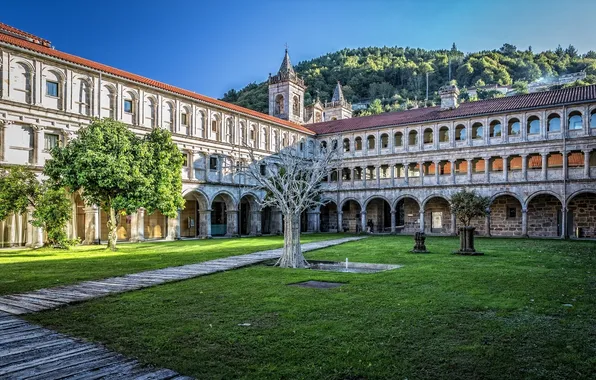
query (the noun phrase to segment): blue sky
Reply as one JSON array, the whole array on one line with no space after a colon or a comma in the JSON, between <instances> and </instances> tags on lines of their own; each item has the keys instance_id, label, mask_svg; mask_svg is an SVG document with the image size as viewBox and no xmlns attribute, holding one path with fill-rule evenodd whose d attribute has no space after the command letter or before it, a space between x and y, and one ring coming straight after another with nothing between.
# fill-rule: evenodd
<instances>
[{"instance_id":1,"label":"blue sky","mask_svg":"<svg viewBox=\"0 0 596 380\"><path fill-rule=\"evenodd\" d=\"M572 43L581 53L596 49L595 16L596 0L403 0L386 1L374 0L232 1L139 0L88 2L79 0L31 1L6 0L2 7L0 21L50 40L57 49L214 97L221 97L229 88L240 88L250 82L266 80L268 73L278 69L286 42L294 63L347 47L376 46L406 46L430 49L449 48L454 41L460 50L471 51L494 49L507 42L524 49L531 45L535 51L555 48L559 44L565 47Z\"/></svg>"}]
</instances>

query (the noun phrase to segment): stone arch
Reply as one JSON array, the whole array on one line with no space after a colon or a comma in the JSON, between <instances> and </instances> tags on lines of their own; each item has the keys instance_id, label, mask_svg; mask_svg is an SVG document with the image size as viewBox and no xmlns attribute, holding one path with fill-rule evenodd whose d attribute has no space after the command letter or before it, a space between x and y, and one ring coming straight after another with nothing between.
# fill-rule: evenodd
<instances>
[{"instance_id":1,"label":"stone arch","mask_svg":"<svg viewBox=\"0 0 596 380\"><path fill-rule=\"evenodd\" d=\"M348 197L339 202L339 210L341 210L341 227L340 225L341 231L348 232L355 232L357 233L361 231L361 218L362 206L359 200L352 197Z\"/></svg>"},{"instance_id":2,"label":"stone arch","mask_svg":"<svg viewBox=\"0 0 596 380\"><path fill-rule=\"evenodd\" d=\"M497 138L502 136L503 130L502 125L502 121L499 119L492 119L489 125L489 137L493 138Z\"/></svg>"},{"instance_id":3,"label":"stone arch","mask_svg":"<svg viewBox=\"0 0 596 380\"><path fill-rule=\"evenodd\" d=\"M561 118L560 114L556 112L551 112L547 117L547 132L560 132L561 130Z\"/></svg>"},{"instance_id":4,"label":"stone arch","mask_svg":"<svg viewBox=\"0 0 596 380\"><path fill-rule=\"evenodd\" d=\"M208 210L210 207L210 202L209 198L202 190L198 189L190 189L183 191L182 196L186 199L193 199L197 201L200 208L200 210Z\"/></svg>"},{"instance_id":5,"label":"stone arch","mask_svg":"<svg viewBox=\"0 0 596 380\"><path fill-rule=\"evenodd\" d=\"M389 199L384 196L380 195L373 195L369 197L363 202L363 208L366 208L371 200L378 198L382 199L388 203L391 209L393 209L392 207L392 203Z\"/></svg>"},{"instance_id":6,"label":"stone arch","mask_svg":"<svg viewBox=\"0 0 596 380\"><path fill-rule=\"evenodd\" d=\"M583 127L583 120L584 116L581 110L575 110L570 110L567 117L567 129L570 130L581 130Z\"/></svg>"},{"instance_id":7,"label":"stone arch","mask_svg":"<svg viewBox=\"0 0 596 380\"><path fill-rule=\"evenodd\" d=\"M328 198L323 200L324 204L320 205L319 209L320 225L320 232L339 232L338 219L338 213L339 209L336 201Z\"/></svg>"},{"instance_id":8,"label":"stone arch","mask_svg":"<svg viewBox=\"0 0 596 380\"><path fill-rule=\"evenodd\" d=\"M493 236L523 236L522 228L523 218L523 213L527 212L524 207L524 203L517 194L507 191L501 191L491 197L491 202L489 207L490 211L490 234ZM483 226L479 220L476 225Z\"/></svg>"},{"instance_id":9,"label":"stone arch","mask_svg":"<svg viewBox=\"0 0 596 380\"><path fill-rule=\"evenodd\" d=\"M544 191L538 191L530 195L526 200L525 208L527 213L527 235L531 237L554 237L561 236L562 216L562 203L560 197L556 193L546 190Z\"/></svg>"},{"instance_id":10,"label":"stone arch","mask_svg":"<svg viewBox=\"0 0 596 380\"><path fill-rule=\"evenodd\" d=\"M383 196L379 195L373 195L364 202L363 208L366 218L367 219L362 221L364 225L362 226L367 232L376 233L390 232L391 226L391 213L393 209L389 200Z\"/></svg>"},{"instance_id":11,"label":"stone arch","mask_svg":"<svg viewBox=\"0 0 596 380\"><path fill-rule=\"evenodd\" d=\"M466 141L467 139L467 127L463 124L458 124L455 128L455 141Z\"/></svg>"},{"instance_id":12,"label":"stone arch","mask_svg":"<svg viewBox=\"0 0 596 380\"><path fill-rule=\"evenodd\" d=\"M434 194L427 197L422 203L422 209L424 212L424 231L426 232L438 234L446 234L452 231L451 208L449 199L444 196L438 194Z\"/></svg>"},{"instance_id":13,"label":"stone arch","mask_svg":"<svg viewBox=\"0 0 596 380\"><path fill-rule=\"evenodd\" d=\"M238 205L239 209L239 231L240 235L247 235L256 236L261 235L261 207L258 196L252 192L249 191L242 194Z\"/></svg>"},{"instance_id":14,"label":"stone arch","mask_svg":"<svg viewBox=\"0 0 596 380\"><path fill-rule=\"evenodd\" d=\"M582 189L571 194L568 198L566 204L567 216L566 235L575 238L596 238L596 189Z\"/></svg>"},{"instance_id":15,"label":"stone arch","mask_svg":"<svg viewBox=\"0 0 596 380\"><path fill-rule=\"evenodd\" d=\"M29 104L33 103L33 73L35 72L33 66L27 61L20 59L15 59L10 61L11 69L11 73L9 81L10 91L10 99L16 101Z\"/></svg>"},{"instance_id":16,"label":"stone arch","mask_svg":"<svg viewBox=\"0 0 596 380\"><path fill-rule=\"evenodd\" d=\"M116 117L116 111L117 97L118 99L116 88L112 83L106 83L101 86L100 92L101 102L100 116L115 119Z\"/></svg>"},{"instance_id":17,"label":"stone arch","mask_svg":"<svg viewBox=\"0 0 596 380\"><path fill-rule=\"evenodd\" d=\"M395 211L395 233L414 233L420 230L420 217L421 203L415 196L408 194L403 194L395 200L393 208Z\"/></svg>"},{"instance_id":18,"label":"stone arch","mask_svg":"<svg viewBox=\"0 0 596 380\"><path fill-rule=\"evenodd\" d=\"M157 99L152 95L146 95L145 97L144 108L145 126L151 128L157 127L156 126L158 109L157 111Z\"/></svg>"},{"instance_id":19,"label":"stone arch","mask_svg":"<svg viewBox=\"0 0 596 380\"><path fill-rule=\"evenodd\" d=\"M444 143L449 142L449 127L444 125L439 128L439 142L443 142Z\"/></svg>"},{"instance_id":20,"label":"stone arch","mask_svg":"<svg viewBox=\"0 0 596 380\"><path fill-rule=\"evenodd\" d=\"M426 144L433 144L434 140L434 132L432 128L425 128L423 134L423 143Z\"/></svg>"},{"instance_id":21,"label":"stone arch","mask_svg":"<svg viewBox=\"0 0 596 380\"><path fill-rule=\"evenodd\" d=\"M346 203L351 201L355 203L361 208L362 208L362 204L361 203L357 198L351 197L347 197L340 201L339 204L340 207L343 207Z\"/></svg>"},{"instance_id":22,"label":"stone arch","mask_svg":"<svg viewBox=\"0 0 596 380\"><path fill-rule=\"evenodd\" d=\"M238 224L237 215L238 211L237 206L237 202L233 195L228 190L221 190L212 196L210 204L211 206L211 234L214 236L236 236L238 232L237 229Z\"/></svg>"},{"instance_id":23,"label":"stone arch","mask_svg":"<svg viewBox=\"0 0 596 380\"><path fill-rule=\"evenodd\" d=\"M508 134L510 136L521 136L521 122L519 118L517 117L510 117L507 122Z\"/></svg>"},{"instance_id":24,"label":"stone arch","mask_svg":"<svg viewBox=\"0 0 596 380\"><path fill-rule=\"evenodd\" d=\"M285 111L284 96L281 94L279 94L275 97L274 112L277 115L281 115L285 113Z\"/></svg>"}]
</instances>

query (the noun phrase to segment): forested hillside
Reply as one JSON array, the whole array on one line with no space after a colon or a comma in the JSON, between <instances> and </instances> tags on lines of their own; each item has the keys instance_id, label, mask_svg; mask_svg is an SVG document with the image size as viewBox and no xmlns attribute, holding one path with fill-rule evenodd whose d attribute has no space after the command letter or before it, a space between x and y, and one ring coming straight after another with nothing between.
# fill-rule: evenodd
<instances>
[{"instance_id":1,"label":"forested hillside","mask_svg":"<svg viewBox=\"0 0 596 380\"><path fill-rule=\"evenodd\" d=\"M458 50L454 44L451 50L427 50L415 48L387 47L373 47L353 49L345 49L297 64L294 68L304 79L308 87L304 104L310 104L318 95L322 101L329 100L338 80L342 83L346 98L353 103L365 101L373 103L360 114L378 113L410 108L415 105L423 106L426 95L426 77L428 72L429 88L429 105L437 103L439 87L449 82L451 70L451 79L456 81L460 89L490 84L511 85L520 93L527 91L527 84L542 77L554 76L586 70L587 79L569 85L582 85L596 83L596 52L590 51L582 55L572 46L536 53L530 47L526 50L518 50L514 45L506 44L498 50L487 51L465 54ZM223 100L262 112L268 113L268 97L267 82L253 83L238 91L233 89L224 94ZM504 95L491 91L480 91L477 97L482 99ZM471 102L466 93L462 91L462 100Z\"/></svg>"}]
</instances>

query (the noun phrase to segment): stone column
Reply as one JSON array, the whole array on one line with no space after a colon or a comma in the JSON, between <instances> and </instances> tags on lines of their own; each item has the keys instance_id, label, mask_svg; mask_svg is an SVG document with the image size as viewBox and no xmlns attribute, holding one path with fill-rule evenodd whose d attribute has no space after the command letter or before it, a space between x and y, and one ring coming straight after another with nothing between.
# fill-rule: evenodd
<instances>
[{"instance_id":1,"label":"stone column","mask_svg":"<svg viewBox=\"0 0 596 380\"><path fill-rule=\"evenodd\" d=\"M355 174L356 170L355 167L351 167L350 169L351 173L351 185L352 189L354 188Z\"/></svg>"},{"instance_id":2,"label":"stone column","mask_svg":"<svg viewBox=\"0 0 596 380\"><path fill-rule=\"evenodd\" d=\"M541 169L541 174L542 180L547 180L547 170L548 160L547 162L548 157L548 153L541 153L542 162Z\"/></svg>"},{"instance_id":3,"label":"stone column","mask_svg":"<svg viewBox=\"0 0 596 380\"><path fill-rule=\"evenodd\" d=\"M189 180L191 180L192 181L196 179L195 172L194 163L195 159L195 155L193 150L188 150L189 164L188 171L189 169Z\"/></svg>"},{"instance_id":4,"label":"stone column","mask_svg":"<svg viewBox=\"0 0 596 380\"><path fill-rule=\"evenodd\" d=\"M561 223L562 224L561 229L561 239L566 239L567 237L567 210L566 206L563 206L561 209L562 220Z\"/></svg>"},{"instance_id":5,"label":"stone column","mask_svg":"<svg viewBox=\"0 0 596 380\"><path fill-rule=\"evenodd\" d=\"M489 184L490 182L490 157L486 158L484 158L485 172L485 180L486 184Z\"/></svg>"},{"instance_id":6,"label":"stone column","mask_svg":"<svg viewBox=\"0 0 596 380\"><path fill-rule=\"evenodd\" d=\"M391 232L392 234L396 233L396 212L397 211L393 210L391 212Z\"/></svg>"},{"instance_id":7,"label":"stone column","mask_svg":"<svg viewBox=\"0 0 596 380\"><path fill-rule=\"evenodd\" d=\"M419 224L420 224L419 228L420 232L425 232L425 212L424 208L421 207L420 209L419 216Z\"/></svg>"},{"instance_id":8,"label":"stone column","mask_svg":"<svg viewBox=\"0 0 596 380\"><path fill-rule=\"evenodd\" d=\"M138 236L138 215L135 211L135 213L131 213L131 218L130 237L129 241L132 242L137 242L139 241Z\"/></svg>"},{"instance_id":9,"label":"stone column","mask_svg":"<svg viewBox=\"0 0 596 380\"><path fill-rule=\"evenodd\" d=\"M26 238L25 247L32 247L33 245L33 241L34 237L33 230L34 227L31 224L32 219L32 215L34 208L30 205L27 209L26 216L26 220L27 226L31 226L27 230Z\"/></svg>"},{"instance_id":10,"label":"stone column","mask_svg":"<svg viewBox=\"0 0 596 380\"><path fill-rule=\"evenodd\" d=\"M339 210L337 212L337 231L341 233L343 233L343 212Z\"/></svg>"},{"instance_id":11,"label":"stone column","mask_svg":"<svg viewBox=\"0 0 596 380\"><path fill-rule=\"evenodd\" d=\"M404 182L407 186L409 183L409 172L408 174L409 168L409 164L407 163L403 163L402 166L404 170Z\"/></svg>"},{"instance_id":12,"label":"stone column","mask_svg":"<svg viewBox=\"0 0 596 380\"><path fill-rule=\"evenodd\" d=\"M524 237L528 237L527 228L527 208L523 207L521 211L522 211L522 236Z\"/></svg>"},{"instance_id":13,"label":"stone column","mask_svg":"<svg viewBox=\"0 0 596 380\"><path fill-rule=\"evenodd\" d=\"M366 232L366 228L367 228L366 224L367 220L366 218L367 218L366 210L362 210L360 214L361 216L361 230L362 232Z\"/></svg>"},{"instance_id":14,"label":"stone column","mask_svg":"<svg viewBox=\"0 0 596 380\"><path fill-rule=\"evenodd\" d=\"M503 181L506 182L508 181L508 156L504 156L502 157L503 161Z\"/></svg>"},{"instance_id":15,"label":"stone column","mask_svg":"<svg viewBox=\"0 0 596 380\"><path fill-rule=\"evenodd\" d=\"M451 213L451 235L455 236L456 234L457 236L457 218L455 213Z\"/></svg>"},{"instance_id":16,"label":"stone column","mask_svg":"<svg viewBox=\"0 0 596 380\"><path fill-rule=\"evenodd\" d=\"M212 209L206 209L204 210L199 210L199 237L203 239L207 239L212 238L211 231L211 215Z\"/></svg>"},{"instance_id":17,"label":"stone column","mask_svg":"<svg viewBox=\"0 0 596 380\"><path fill-rule=\"evenodd\" d=\"M362 168L361 175L363 186L365 188L366 188L367 178L366 180L367 174L367 166L365 166Z\"/></svg>"},{"instance_id":18,"label":"stone column","mask_svg":"<svg viewBox=\"0 0 596 380\"><path fill-rule=\"evenodd\" d=\"M425 176L424 169L424 162L419 162L418 164L419 168L419 172L420 180L421 185L424 185L424 174Z\"/></svg>"},{"instance_id":19,"label":"stone column","mask_svg":"<svg viewBox=\"0 0 596 380\"><path fill-rule=\"evenodd\" d=\"M391 180L391 186L394 187L395 187L396 183L395 182L395 164L392 163L390 166Z\"/></svg>"},{"instance_id":20,"label":"stone column","mask_svg":"<svg viewBox=\"0 0 596 380\"><path fill-rule=\"evenodd\" d=\"M487 213L485 217L485 236L490 237L491 235L490 228L491 230L491 220L490 213L490 209L491 208L487 209Z\"/></svg>"},{"instance_id":21,"label":"stone column","mask_svg":"<svg viewBox=\"0 0 596 380\"><path fill-rule=\"evenodd\" d=\"M252 236L261 236L262 234L261 227L262 229L261 212L262 211L259 210L255 211L251 211L250 225L250 229L249 234Z\"/></svg>"},{"instance_id":22,"label":"stone column","mask_svg":"<svg viewBox=\"0 0 596 380\"><path fill-rule=\"evenodd\" d=\"M10 239L10 247L14 247L18 246L17 239L17 227L16 223L17 219L15 214L13 213L11 217Z\"/></svg>"},{"instance_id":23,"label":"stone column","mask_svg":"<svg viewBox=\"0 0 596 380\"><path fill-rule=\"evenodd\" d=\"M568 153L566 152L560 152L562 153L563 167L563 178L566 179L568 178Z\"/></svg>"},{"instance_id":24,"label":"stone column","mask_svg":"<svg viewBox=\"0 0 596 380\"><path fill-rule=\"evenodd\" d=\"M439 184L440 176L440 161L436 161L434 162L435 168L435 180L437 185Z\"/></svg>"},{"instance_id":25,"label":"stone column","mask_svg":"<svg viewBox=\"0 0 596 380\"><path fill-rule=\"evenodd\" d=\"M522 155L520 155L522 160L522 179L523 181L527 181L527 163L528 155L524 154Z\"/></svg>"},{"instance_id":26,"label":"stone column","mask_svg":"<svg viewBox=\"0 0 596 380\"><path fill-rule=\"evenodd\" d=\"M166 240L179 240L180 238L180 210L178 210L177 215L176 217L172 218L168 217L167 220L168 227L167 232Z\"/></svg>"},{"instance_id":27,"label":"stone column","mask_svg":"<svg viewBox=\"0 0 596 380\"><path fill-rule=\"evenodd\" d=\"M584 157L584 178L590 178L590 155L591 151L589 150L585 151L583 151Z\"/></svg>"},{"instance_id":28,"label":"stone column","mask_svg":"<svg viewBox=\"0 0 596 380\"><path fill-rule=\"evenodd\" d=\"M227 226L226 227L226 236L229 237L237 237L239 233L238 226L238 210L227 210L226 213Z\"/></svg>"},{"instance_id":29,"label":"stone column","mask_svg":"<svg viewBox=\"0 0 596 380\"><path fill-rule=\"evenodd\" d=\"M140 243L141 242L145 240L144 235L144 222L145 210L144 208L140 208L137 212L137 239Z\"/></svg>"},{"instance_id":30,"label":"stone column","mask_svg":"<svg viewBox=\"0 0 596 380\"><path fill-rule=\"evenodd\" d=\"M451 181L454 185L456 183L456 179L455 175L456 169L456 160L450 160L451 171L450 175L451 177Z\"/></svg>"},{"instance_id":31,"label":"stone column","mask_svg":"<svg viewBox=\"0 0 596 380\"><path fill-rule=\"evenodd\" d=\"M84 208L85 214L85 239L83 243L84 244L88 245L96 243L96 236L98 235L96 232L97 228L97 224L96 215L98 211L97 207L91 206L87 206Z\"/></svg>"},{"instance_id":32,"label":"stone column","mask_svg":"<svg viewBox=\"0 0 596 380\"><path fill-rule=\"evenodd\" d=\"M33 247L35 248L39 248L43 246L44 245L43 230L41 227L35 227L35 232L37 236Z\"/></svg>"},{"instance_id":33,"label":"stone column","mask_svg":"<svg viewBox=\"0 0 596 380\"><path fill-rule=\"evenodd\" d=\"M380 188L380 165L377 165L375 168L376 184L377 188Z\"/></svg>"},{"instance_id":34,"label":"stone column","mask_svg":"<svg viewBox=\"0 0 596 380\"><path fill-rule=\"evenodd\" d=\"M283 216L281 210L274 208L271 213L271 220L272 218L271 225L272 225L271 232L273 234L277 233L278 234L282 234L283 232ZM318 232L318 229L315 231Z\"/></svg>"},{"instance_id":35,"label":"stone column","mask_svg":"<svg viewBox=\"0 0 596 380\"><path fill-rule=\"evenodd\" d=\"M467 180L470 184L472 181L472 173L473 159L468 159L466 160L467 164Z\"/></svg>"},{"instance_id":36,"label":"stone column","mask_svg":"<svg viewBox=\"0 0 596 380\"><path fill-rule=\"evenodd\" d=\"M5 129L6 131L6 126L9 122L2 120L0 120L0 162L4 161L5 160L6 142L5 136L6 134ZM3 65L6 66L8 65Z\"/></svg>"},{"instance_id":37,"label":"stone column","mask_svg":"<svg viewBox=\"0 0 596 380\"><path fill-rule=\"evenodd\" d=\"M35 131L34 142L35 149L34 153L33 164L39 166L43 166L42 158L44 143L44 134L43 132L44 128L39 126L33 126L33 130Z\"/></svg>"}]
</instances>

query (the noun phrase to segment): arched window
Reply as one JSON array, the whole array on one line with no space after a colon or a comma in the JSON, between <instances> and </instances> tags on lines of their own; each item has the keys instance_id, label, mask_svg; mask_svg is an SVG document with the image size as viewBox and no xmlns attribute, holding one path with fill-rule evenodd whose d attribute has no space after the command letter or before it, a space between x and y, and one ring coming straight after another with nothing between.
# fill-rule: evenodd
<instances>
[{"instance_id":1,"label":"arched window","mask_svg":"<svg viewBox=\"0 0 596 380\"><path fill-rule=\"evenodd\" d=\"M262 128L261 133L260 139L260 143L261 149L266 150L268 146L268 136L266 128Z\"/></svg>"},{"instance_id":2,"label":"arched window","mask_svg":"<svg viewBox=\"0 0 596 380\"><path fill-rule=\"evenodd\" d=\"M501 137L502 135L502 127L501 122L497 120L493 120L490 124L490 135L488 135L492 138Z\"/></svg>"},{"instance_id":3,"label":"arched window","mask_svg":"<svg viewBox=\"0 0 596 380\"><path fill-rule=\"evenodd\" d=\"M314 142L311 140L309 140L308 143L308 149L307 154L312 155L314 154Z\"/></svg>"},{"instance_id":4,"label":"arched window","mask_svg":"<svg viewBox=\"0 0 596 380\"><path fill-rule=\"evenodd\" d=\"M355 138L355 150L357 151L361 151L362 149L362 138L359 136Z\"/></svg>"},{"instance_id":5,"label":"arched window","mask_svg":"<svg viewBox=\"0 0 596 380\"><path fill-rule=\"evenodd\" d=\"M88 82L84 79L80 79L79 84L77 89L78 91L78 99L77 99L79 106L79 113L83 115L89 115L91 110L91 100L90 87Z\"/></svg>"},{"instance_id":6,"label":"arched window","mask_svg":"<svg viewBox=\"0 0 596 380\"><path fill-rule=\"evenodd\" d=\"M434 140L433 131L431 128L426 128L424 131L423 139L424 144L432 144Z\"/></svg>"},{"instance_id":7,"label":"arched window","mask_svg":"<svg viewBox=\"0 0 596 380\"><path fill-rule=\"evenodd\" d=\"M332 143L332 150L335 150L333 151L337 150L338 146L338 141L335 139L333 139L331 145Z\"/></svg>"},{"instance_id":8,"label":"arched window","mask_svg":"<svg viewBox=\"0 0 596 380\"><path fill-rule=\"evenodd\" d=\"M124 92L123 105L123 109L124 113L122 116L123 121L132 124L137 124L137 99L136 94L130 91Z\"/></svg>"},{"instance_id":9,"label":"arched window","mask_svg":"<svg viewBox=\"0 0 596 380\"><path fill-rule=\"evenodd\" d=\"M531 116L527 121L527 134L530 135L539 134L540 132L540 121L538 117L536 116Z\"/></svg>"},{"instance_id":10,"label":"arched window","mask_svg":"<svg viewBox=\"0 0 596 380\"><path fill-rule=\"evenodd\" d=\"M401 132L395 132L394 137L394 146L397 147L402 147L403 145L403 133Z\"/></svg>"},{"instance_id":11,"label":"arched window","mask_svg":"<svg viewBox=\"0 0 596 380\"><path fill-rule=\"evenodd\" d=\"M275 101L275 105L274 112L276 115L280 115L285 113L284 104L284 99L283 95L280 94L276 96Z\"/></svg>"},{"instance_id":12,"label":"arched window","mask_svg":"<svg viewBox=\"0 0 596 380\"><path fill-rule=\"evenodd\" d=\"M596 109L592 110L590 118L590 128L596 128Z\"/></svg>"},{"instance_id":13,"label":"arched window","mask_svg":"<svg viewBox=\"0 0 596 380\"><path fill-rule=\"evenodd\" d=\"M32 76L32 70L29 65L20 62L10 66L11 73L10 82L10 99L19 102L30 104L32 103L32 94L31 90Z\"/></svg>"},{"instance_id":14,"label":"arched window","mask_svg":"<svg viewBox=\"0 0 596 380\"><path fill-rule=\"evenodd\" d=\"M580 112L578 111L574 111L569 114L568 125L568 130L580 130L583 128L582 123L582 116Z\"/></svg>"},{"instance_id":15,"label":"arched window","mask_svg":"<svg viewBox=\"0 0 596 380\"><path fill-rule=\"evenodd\" d=\"M283 133L282 136L281 147L285 148L286 147L288 146L288 137L286 133Z\"/></svg>"},{"instance_id":16,"label":"arched window","mask_svg":"<svg viewBox=\"0 0 596 380\"><path fill-rule=\"evenodd\" d=\"M299 96L295 95L293 98L293 111L294 115L299 116L300 116L301 112L300 107L300 100Z\"/></svg>"},{"instance_id":17,"label":"arched window","mask_svg":"<svg viewBox=\"0 0 596 380\"><path fill-rule=\"evenodd\" d=\"M279 151L279 139L278 132L274 130L273 133L273 141L272 139L273 146L273 150L278 151Z\"/></svg>"},{"instance_id":18,"label":"arched window","mask_svg":"<svg viewBox=\"0 0 596 380\"><path fill-rule=\"evenodd\" d=\"M233 120L230 118L228 118L226 122L226 140L228 143L232 143L233 141Z\"/></svg>"},{"instance_id":19,"label":"arched window","mask_svg":"<svg viewBox=\"0 0 596 380\"><path fill-rule=\"evenodd\" d=\"M382 134L380 138L381 142L381 148L384 149L388 148L388 134L384 133L385 134Z\"/></svg>"},{"instance_id":20,"label":"arched window","mask_svg":"<svg viewBox=\"0 0 596 380\"><path fill-rule=\"evenodd\" d=\"M152 128L156 127L156 122L157 116L156 103L154 99L150 97L146 99L145 104L144 115L145 113L145 123L144 123L146 127Z\"/></svg>"},{"instance_id":21,"label":"arched window","mask_svg":"<svg viewBox=\"0 0 596 380\"><path fill-rule=\"evenodd\" d=\"M344 138L343 141L343 151L345 152L349 152L350 150L350 140L348 138Z\"/></svg>"},{"instance_id":22,"label":"arched window","mask_svg":"<svg viewBox=\"0 0 596 380\"><path fill-rule=\"evenodd\" d=\"M478 122L472 125L472 139L475 139L479 140L483 139L484 135L483 127L482 123Z\"/></svg>"},{"instance_id":23,"label":"arched window","mask_svg":"<svg viewBox=\"0 0 596 380\"><path fill-rule=\"evenodd\" d=\"M322 151L327 149L327 142L325 141L321 141L319 145L320 150Z\"/></svg>"},{"instance_id":24,"label":"arched window","mask_svg":"<svg viewBox=\"0 0 596 380\"><path fill-rule=\"evenodd\" d=\"M205 113L201 111L199 111L197 115L197 133L199 137L204 138L205 138L206 134L206 124L205 126L206 120Z\"/></svg>"},{"instance_id":25,"label":"arched window","mask_svg":"<svg viewBox=\"0 0 596 380\"><path fill-rule=\"evenodd\" d=\"M247 141L246 131L246 127L244 122L240 122L240 140L241 144L246 145Z\"/></svg>"},{"instance_id":26,"label":"arched window","mask_svg":"<svg viewBox=\"0 0 596 380\"><path fill-rule=\"evenodd\" d=\"M212 120L211 121L211 131L210 136L212 140L220 141L221 140L220 125L219 120L217 116L214 116Z\"/></svg>"},{"instance_id":27,"label":"arched window","mask_svg":"<svg viewBox=\"0 0 596 380\"><path fill-rule=\"evenodd\" d=\"M175 132L174 117L174 107L172 103L170 102L165 102L163 106L162 116L163 118L162 123L163 121L163 128L172 132L173 133Z\"/></svg>"},{"instance_id":28,"label":"arched window","mask_svg":"<svg viewBox=\"0 0 596 380\"><path fill-rule=\"evenodd\" d=\"M413 130L409 132L409 137L408 135L409 140L408 142L409 146L414 146L418 144L418 135L417 131Z\"/></svg>"},{"instance_id":29,"label":"arched window","mask_svg":"<svg viewBox=\"0 0 596 380\"><path fill-rule=\"evenodd\" d=\"M322 117L321 112L316 112L315 115L315 122L317 122L317 123L322 121Z\"/></svg>"},{"instance_id":30,"label":"arched window","mask_svg":"<svg viewBox=\"0 0 596 380\"><path fill-rule=\"evenodd\" d=\"M63 106L62 102L63 96L63 85L62 74L56 71L52 70L46 71L44 76L45 82L45 94L44 105L62 110Z\"/></svg>"},{"instance_id":31,"label":"arched window","mask_svg":"<svg viewBox=\"0 0 596 380\"><path fill-rule=\"evenodd\" d=\"M508 125L508 132L509 136L519 136L521 132L521 126L519 121L517 118L513 118L509 120Z\"/></svg>"},{"instance_id":32,"label":"arched window","mask_svg":"<svg viewBox=\"0 0 596 380\"><path fill-rule=\"evenodd\" d=\"M185 106L181 108L180 115L180 126L183 127L187 128L186 132L189 136L191 133L189 126L190 128L191 126L191 122L190 117L191 113L189 109Z\"/></svg>"},{"instance_id":33,"label":"arched window","mask_svg":"<svg viewBox=\"0 0 596 380\"><path fill-rule=\"evenodd\" d=\"M449 128L446 126L442 126L439 130L439 141L440 143L449 142Z\"/></svg>"},{"instance_id":34,"label":"arched window","mask_svg":"<svg viewBox=\"0 0 596 380\"><path fill-rule=\"evenodd\" d=\"M559 115L555 113L548 115L548 122L547 120L548 126L548 132L560 132L561 130L561 120Z\"/></svg>"},{"instance_id":35,"label":"arched window","mask_svg":"<svg viewBox=\"0 0 596 380\"><path fill-rule=\"evenodd\" d=\"M465 126L461 124L460 124L456 126L455 133L455 141L466 141L467 135L467 131Z\"/></svg>"},{"instance_id":36,"label":"arched window","mask_svg":"<svg viewBox=\"0 0 596 380\"><path fill-rule=\"evenodd\" d=\"M256 134L256 127L253 123L253 125L251 125L249 134L250 146L253 147L255 146Z\"/></svg>"},{"instance_id":37,"label":"arched window","mask_svg":"<svg viewBox=\"0 0 596 380\"><path fill-rule=\"evenodd\" d=\"M375 148L375 138L373 135L369 135L367 138L367 150L374 150Z\"/></svg>"},{"instance_id":38,"label":"arched window","mask_svg":"<svg viewBox=\"0 0 596 380\"><path fill-rule=\"evenodd\" d=\"M108 118L115 119L116 115L115 116L116 100L116 92L114 88L105 84L100 91L101 101L101 105L100 116L103 118Z\"/></svg>"}]
</instances>

